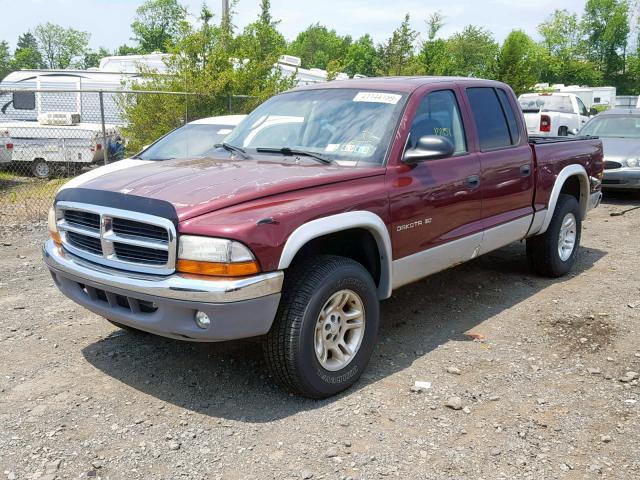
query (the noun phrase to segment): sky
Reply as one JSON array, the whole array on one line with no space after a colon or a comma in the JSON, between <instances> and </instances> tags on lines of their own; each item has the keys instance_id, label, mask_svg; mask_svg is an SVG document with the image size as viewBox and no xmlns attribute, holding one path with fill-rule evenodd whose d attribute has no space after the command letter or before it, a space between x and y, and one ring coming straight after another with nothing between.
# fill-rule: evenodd
<instances>
[{"instance_id":1,"label":"sky","mask_svg":"<svg viewBox=\"0 0 640 480\"><path fill-rule=\"evenodd\" d=\"M289 41L312 23L319 22L343 35L348 34L355 38L365 33L370 33L376 42L383 42L401 22L406 12L411 14L413 28L425 36L426 28L425 20L432 13L439 10L445 17L445 25L439 34L444 37L461 30L465 25L472 24L485 27L494 33L495 39L501 42L512 29L520 29L537 38L536 28L555 8L565 8L573 12L583 12L585 0L490 0L480 1L446 0L330 0L312 1L272 0L272 16L281 20L279 29ZM4 13L0 28L0 40L7 40L13 48L19 35L41 23L51 22L91 33L90 47L96 49L102 46L112 50L125 43L132 44L130 25L135 15L136 9L144 0L0 0L0 12ZM234 24L241 28L255 20L258 14L260 0L238 0ZM182 4L186 5L190 14L197 16L203 0L181 0ZM221 8L221 0L206 0L219 20Z\"/></svg>"}]
</instances>

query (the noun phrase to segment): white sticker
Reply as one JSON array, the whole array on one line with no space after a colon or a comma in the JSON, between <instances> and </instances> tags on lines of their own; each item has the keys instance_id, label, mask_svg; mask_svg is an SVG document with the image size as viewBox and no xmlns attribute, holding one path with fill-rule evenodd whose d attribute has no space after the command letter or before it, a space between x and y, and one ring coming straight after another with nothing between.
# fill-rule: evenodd
<instances>
[{"instance_id":1,"label":"white sticker","mask_svg":"<svg viewBox=\"0 0 640 480\"><path fill-rule=\"evenodd\" d=\"M337 148L341 145L339 144L328 144L325 149L325 151L330 152L334 152L339 149Z\"/></svg>"},{"instance_id":2,"label":"white sticker","mask_svg":"<svg viewBox=\"0 0 640 480\"><path fill-rule=\"evenodd\" d=\"M380 92L359 92L353 99L354 102L359 102L382 103L396 105L402 97L402 95L390 93Z\"/></svg>"},{"instance_id":3,"label":"white sticker","mask_svg":"<svg viewBox=\"0 0 640 480\"><path fill-rule=\"evenodd\" d=\"M224 134L228 134L232 132L232 129L226 128L222 128L224 129L220 129L217 133L222 135Z\"/></svg>"}]
</instances>

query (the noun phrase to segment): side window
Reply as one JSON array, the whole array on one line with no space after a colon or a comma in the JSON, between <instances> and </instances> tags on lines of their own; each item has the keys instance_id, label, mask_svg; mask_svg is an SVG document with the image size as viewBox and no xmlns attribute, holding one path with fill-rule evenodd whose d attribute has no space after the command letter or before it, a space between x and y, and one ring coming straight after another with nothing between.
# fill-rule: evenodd
<instances>
[{"instance_id":1,"label":"side window","mask_svg":"<svg viewBox=\"0 0 640 480\"><path fill-rule=\"evenodd\" d=\"M454 154L467 153L466 139L457 101L454 92L450 90L442 90L429 93L422 100L412 124L409 137L407 148L411 149L414 148L419 138L428 135L435 135L447 137L451 140L455 147Z\"/></svg>"},{"instance_id":2,"label":"side window","mask_svg":"<svg viewBox=\"0 0 640 480\"><path fill-rule=\"evenodd\" d=\"M582 100L578 97L576 97L577 102L578 104L579 114L583 116L589 116L589 113L587 109Z\"/></svg>"},{"instance_id":3,"label":"side window","mask_svg":"<svg viewBox=\"0 0 640 480\"><path fill-rule=\"evenodd\" d=\"M509 97L506 92L502 89L497 89L498 95L503 109L506 116L510 134L511 138L511 144L516 145L520 143L520 133L515 115L510 102Z\"/></svg>"},{"instance_id":4,"label":"side window","mask_svg":"<svg viewBox=\"0 0 640 480\"><path fill-rule=\"evenodd\" d=\"M510 133L504 112L495 90L489 87L475 87L467 89L467 94L474 118L479 138L480 148L483 151L497 149L511 146L512 142Z\"/></svg>"}]
</instances>

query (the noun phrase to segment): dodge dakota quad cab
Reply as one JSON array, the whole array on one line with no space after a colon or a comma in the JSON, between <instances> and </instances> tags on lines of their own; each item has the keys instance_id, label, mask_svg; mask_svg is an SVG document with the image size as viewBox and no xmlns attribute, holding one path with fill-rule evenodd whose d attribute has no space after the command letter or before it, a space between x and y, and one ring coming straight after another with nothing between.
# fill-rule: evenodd
<instances>
[{"instance_id":1,"label":"dodge dakota quad cab","mask_svg":"<svg viewBox=\"0 0 640 480\"><path fill-rule=\"evenodd\" d=\"M374 349L379 321L379 303L400 286L525 238L527 255L532 271L555 278L570 271L578 252L582 222L589 209L598 205L603 167L601 141L592 137L530 139L514 93L504 83L462 78L380 78L333 82L296 89L270 98L250 114L209 158L170 160L110 173L59 193L49 217L50 240L44 245L44 258L59 289L71 299L117 325L177 339L208 342L262 336L266 360L275 381L295 392L313 398L327 397L348 388L360 377Z\"/></svg>"}]
</instances>

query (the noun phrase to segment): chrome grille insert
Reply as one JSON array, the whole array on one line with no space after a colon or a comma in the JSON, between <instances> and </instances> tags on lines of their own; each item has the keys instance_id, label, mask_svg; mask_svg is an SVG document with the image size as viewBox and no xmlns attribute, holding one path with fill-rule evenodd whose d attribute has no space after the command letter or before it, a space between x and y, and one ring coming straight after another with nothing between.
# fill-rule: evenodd
<instances>
[{"instance_id":1,"label":"chrome grille insert","mask_svg":"<svg viewBox=\"0 0 640 480\"><path fill-rule=\"evenodd\" d=\"M175 225L169 220L161 217L129 211L73 202L58 202L56 206L57 225L65 248L71 253L91 261L111 267L144 273L151 273L166 275L175 272L176 240Z\"/></svg>"}]
</instances>

